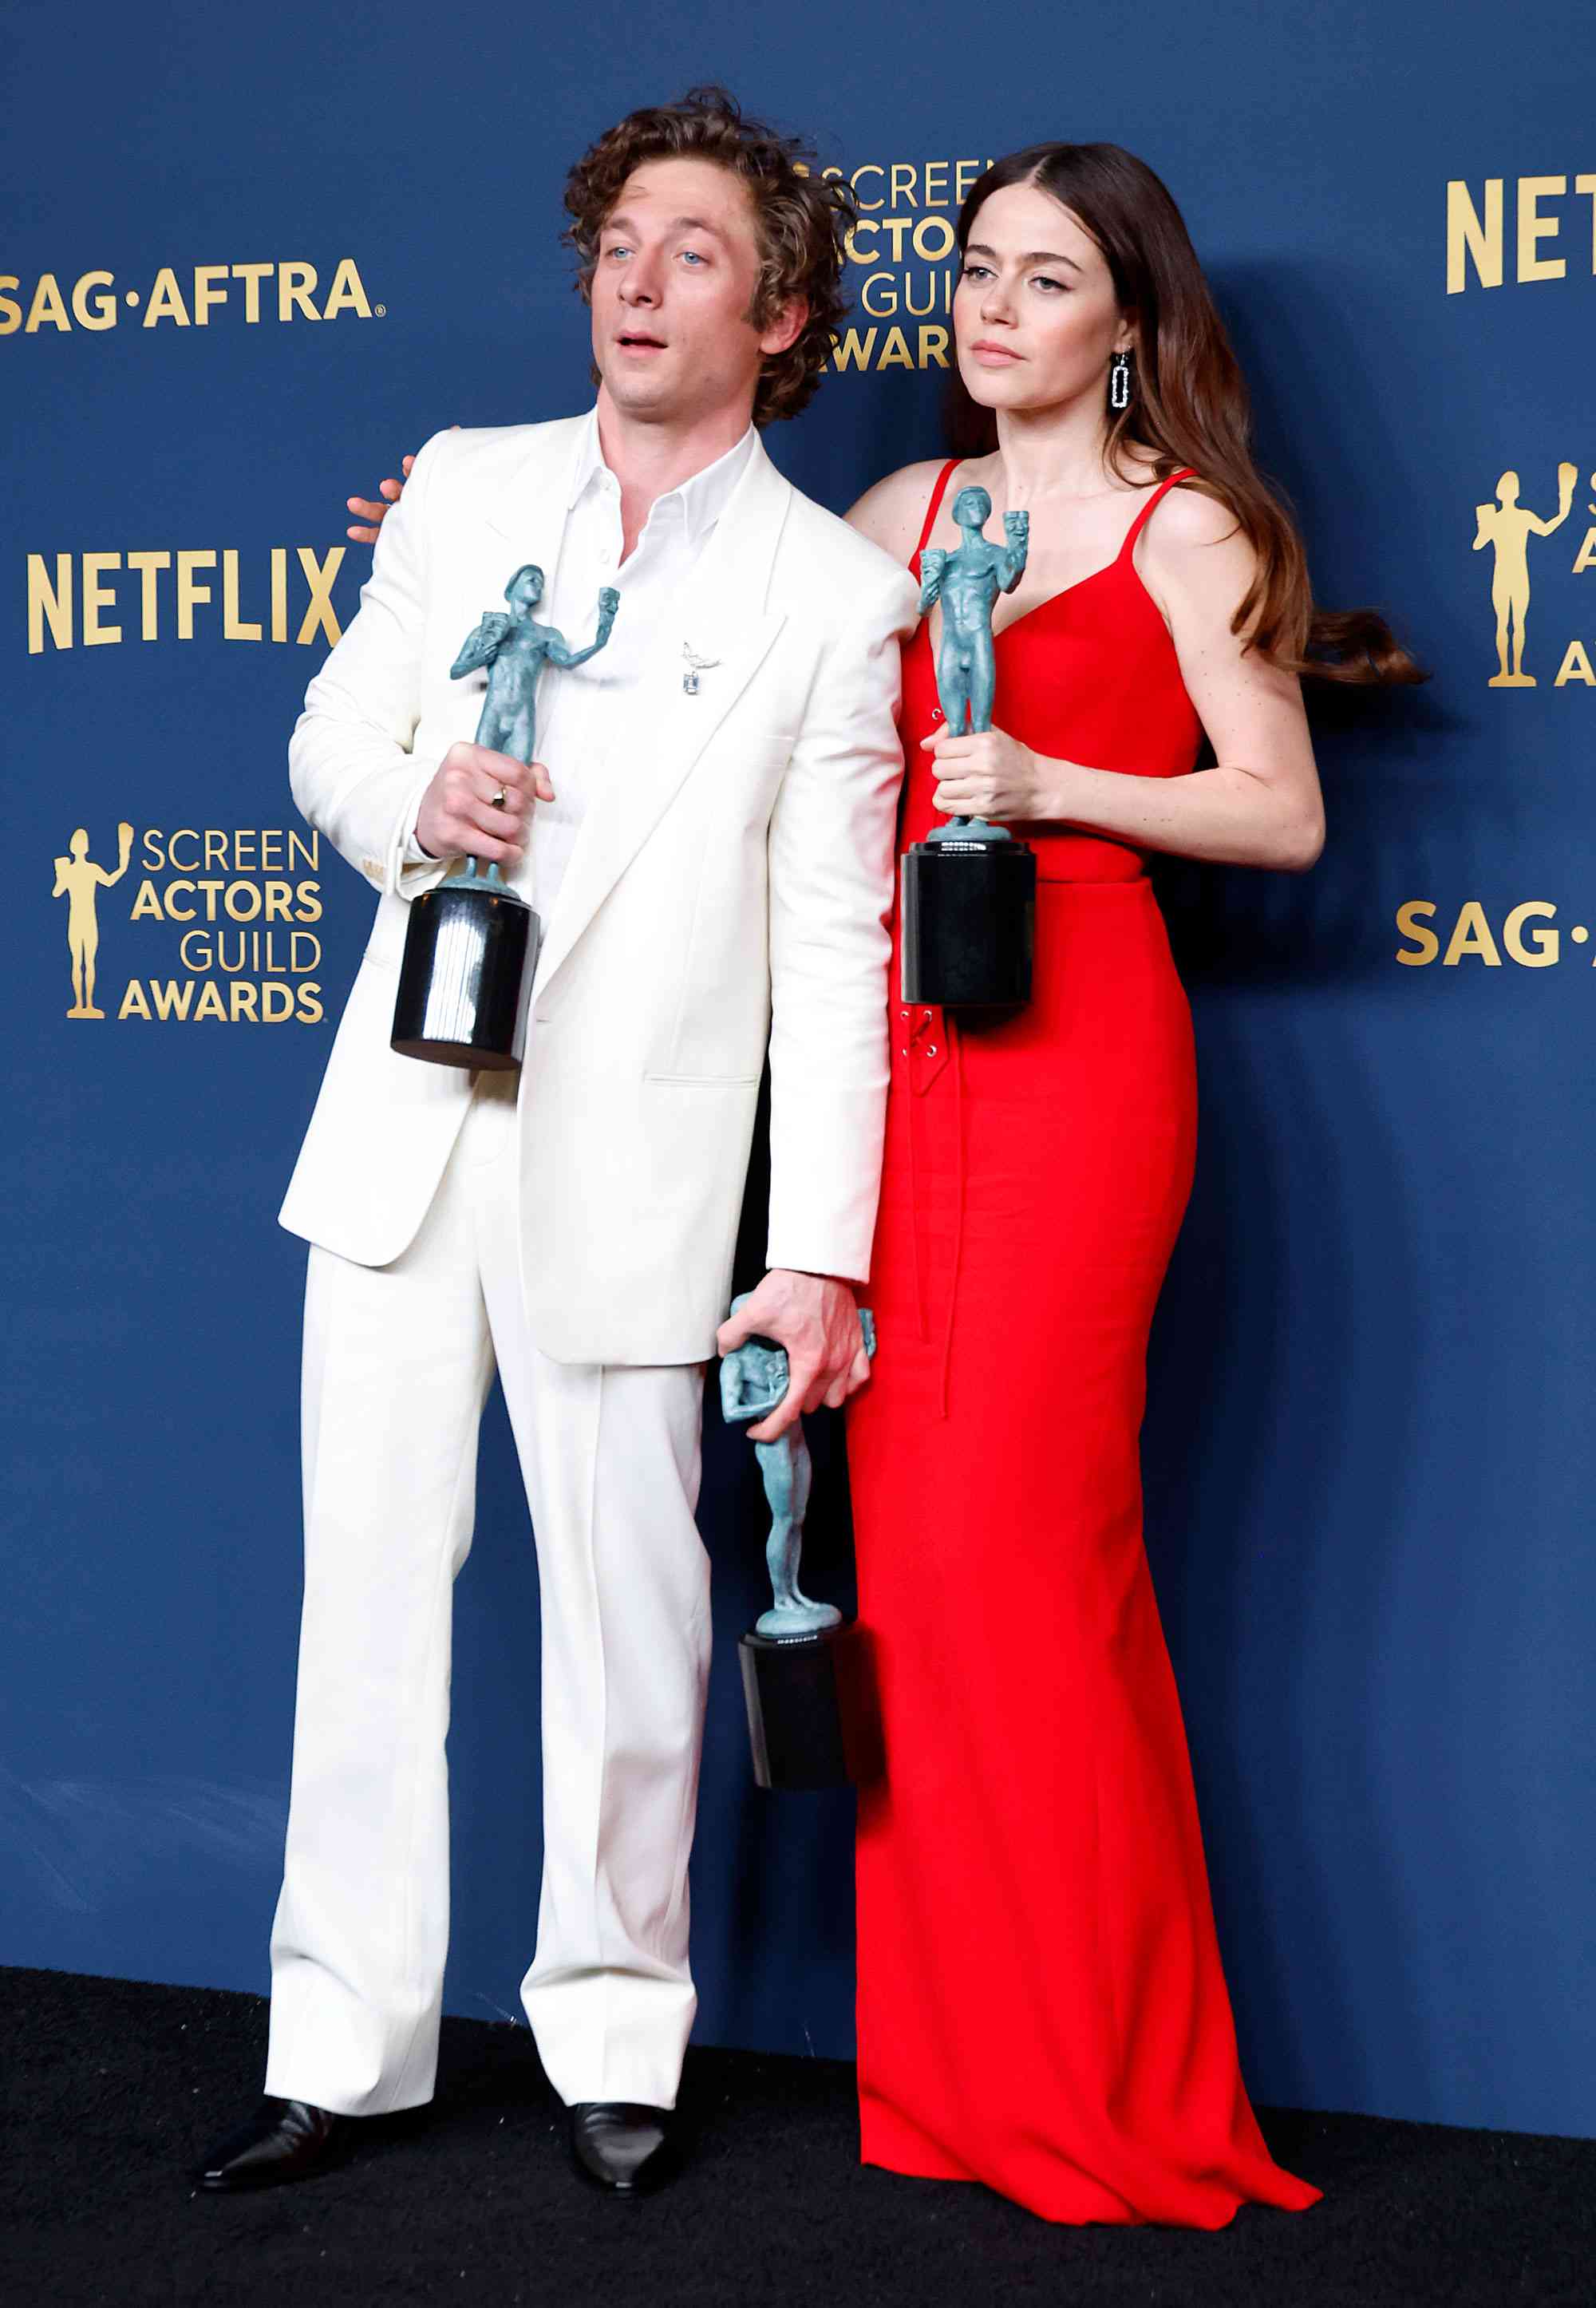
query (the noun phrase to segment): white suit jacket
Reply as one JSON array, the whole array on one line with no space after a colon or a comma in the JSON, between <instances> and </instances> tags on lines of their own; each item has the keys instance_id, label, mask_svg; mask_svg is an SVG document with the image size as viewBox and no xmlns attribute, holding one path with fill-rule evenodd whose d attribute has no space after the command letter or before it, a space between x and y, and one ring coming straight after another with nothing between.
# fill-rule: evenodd
<instances>
[{"instance_id":1,"label":"white suit jacket","mask_svg":"<svg viewBox=\"0 0 1596 2308\"><path fill-rule=\"evenodd\" d=\"M917 616L914 581L890 557L791 487L757 446L639 685L634 739L582 822L537 966L519 1104L522 1279L532 1337L556 1360L652 1364L707 1359L725 1312L760 1076L768 1042L772 1089L769 1265L866 1278L878 1192L887 1065L887 972L898 786L899 645ZM383 895L280 1217L287 1228L355 1262L381 1267L406 1250L427 1211L470 1101L470 1075L393 1054L388 1038L410 901L446 870L405 864L406 836L420 794L452 743L474 738L486 676L448 679L462 641L522 562L556 568L582 421L440 434L423 447L400 504L385 518L358 613L312 684L290 745L290 778L298 807ZM692 697L683 693L683 642L714 663Z\"/></svg>"}]
</instances>

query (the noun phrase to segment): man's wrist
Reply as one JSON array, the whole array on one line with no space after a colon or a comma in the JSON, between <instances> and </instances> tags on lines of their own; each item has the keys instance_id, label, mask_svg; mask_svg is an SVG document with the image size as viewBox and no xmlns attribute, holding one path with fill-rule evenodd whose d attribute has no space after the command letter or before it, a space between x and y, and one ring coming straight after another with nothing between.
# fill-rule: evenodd
<instances>
[{"instance_id":1,"label":"man's wrist","mask_svg":"<svg viewBox=\"0 0 1596 2308\"><path fill-rule=\"evenodd\" d=\"M424 793L416 797L415 814L406 830L404 847L404 862L414 864L431 864L439 862L437 856L428 850L420 839L418 825L420 811L425 797Z\"/></svg>"}]
</instances>

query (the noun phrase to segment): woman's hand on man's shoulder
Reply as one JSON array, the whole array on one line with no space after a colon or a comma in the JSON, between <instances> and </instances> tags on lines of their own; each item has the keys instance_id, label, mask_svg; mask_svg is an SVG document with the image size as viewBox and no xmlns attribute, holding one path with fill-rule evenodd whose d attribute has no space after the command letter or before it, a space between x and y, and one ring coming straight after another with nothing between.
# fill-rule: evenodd
<instances>
[{"instance_id":1,"label":"woman's hand on man's shoulder","mask_svg":"<svg viewBox=\"0 0 1596 2308\"><path fill-rule=\"evenodd\" d=\"M390 476L378 484L383 502L361 499L352 495L346 500L347 510L360 516L361 525L349 525L345 534L356 542L375 544L382 522L391 504L397 502L409 478L415 461L412 453L404 457L401 466L403 479Z\"/></svg>"},{"instance_id":2,"label":"woman's hand on man's shoulder","mask_svg":"<svg viewBox=\"0 0 1596 2308\"><path fill-rule=\"evenodd\" d=\"M360 525L349 525L345 534L355 542L375 544L382 523L391 505L398 502L415 462L414 453L403 457L401 467L402 478L390 476L378 484L382 502L351 496L346 499L347 510L360 516ZM449 429L461 429L457 425Z\"/></svg>"}]
</instances>

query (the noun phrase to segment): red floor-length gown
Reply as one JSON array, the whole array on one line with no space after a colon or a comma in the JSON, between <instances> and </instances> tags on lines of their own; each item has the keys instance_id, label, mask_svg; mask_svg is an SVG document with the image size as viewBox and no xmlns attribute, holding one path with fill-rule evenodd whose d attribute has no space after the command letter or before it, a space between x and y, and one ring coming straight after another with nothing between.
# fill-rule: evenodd
<instances>
[{"instance_id":1,"label":"red floor-length gown","mask_svg":"<svg viewBox=\"0 0 1596 2308\"><path fill-rule=\"evenodd\" d=\"M1195 1143L1190 1016L1140 854L1126 845L1053 826L1025 826L1040 857L1033 1000L1021 1015L985 1027L901 1002L894 951L891 1089L883 1193L870 1290L882 1339L871 1384L850 1405L849 1449L862 1615L877 1661L886 1773L861 1800L858 1847L858 2063L863 2158L902 2174L980 2181L1057 2221L1222 2226L1245 2200L1302 2209L1318 2194L1271 2161L1247 2098L1218 1950L1181 1715L1143 1546L1138 1451L1148 1327L1188 1194ZM1133 564L1134 539L1175 477L1147 497L1116 560L1002 629L996 642L998 724L1044 754L1146 777L1191 770L1202 734L1167 629ZM900 849L928 831L936 772L919 743L941 719L926 624L905 650L903 735L909 767ZM952 464L926 514L928 538Z\"/></svg>"}]
</instances>

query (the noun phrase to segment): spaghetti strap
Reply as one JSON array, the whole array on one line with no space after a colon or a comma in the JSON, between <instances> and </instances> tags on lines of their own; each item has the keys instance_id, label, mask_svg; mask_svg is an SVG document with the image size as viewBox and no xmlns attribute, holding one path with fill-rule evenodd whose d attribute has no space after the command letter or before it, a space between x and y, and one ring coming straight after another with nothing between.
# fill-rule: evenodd
<instances>
[{"instance_id":1,"label":"spaghetti strap","mask_svg":"<svg viewBox=\"0 0 1596 2308\"><path fill-rule=\"evenodd\" d=\"M926 547L950 478L962 460L954 458L948 461L942 469L930 499L913 559L917 563L919 555Z\"/></svg>"},{"instance_id":2,"label":"spaghetti strap","mask_svg":"<svg viewBox=\"0 0 1596 2308\"><path fill-rule=\"evenodd\" d=\"M1196 478L1195 469L1183 468L1169 477L1154 489L1131 526L1118 556L1120 560L1129 559L1141 531L1163 497L1182 481Z\"/></svg>"}]
</instances>

